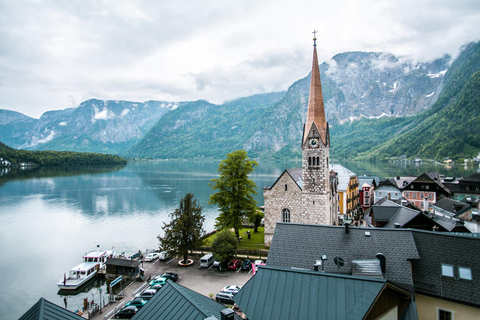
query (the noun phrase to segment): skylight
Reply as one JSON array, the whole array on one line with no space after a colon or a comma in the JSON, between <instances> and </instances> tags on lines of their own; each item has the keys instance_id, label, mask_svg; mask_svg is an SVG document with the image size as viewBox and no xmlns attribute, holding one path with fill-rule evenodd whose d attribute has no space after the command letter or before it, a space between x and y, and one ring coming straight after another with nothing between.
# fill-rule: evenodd
<instances>
[{"instance_id":1,"label":"skylight","mask_svg":"<svg viewBox=\"0 0 480 320\"><path fill-rule=\"evenodd\" d=\"M450 277L454 277L454 269L453 265L442 264L441 266L442 268L442 276Z\"/></svg>"},{"instance_id":2,"label":"skylight","mask_svg":"<svg viewBox=\"0 0 480 320\"><path fill-rule=\"evenodd\" d=\"M472 275L471 268L463 267L458 267L459 277L460 279L471 280L472 280Z\"/></svg>"}]
</instances>

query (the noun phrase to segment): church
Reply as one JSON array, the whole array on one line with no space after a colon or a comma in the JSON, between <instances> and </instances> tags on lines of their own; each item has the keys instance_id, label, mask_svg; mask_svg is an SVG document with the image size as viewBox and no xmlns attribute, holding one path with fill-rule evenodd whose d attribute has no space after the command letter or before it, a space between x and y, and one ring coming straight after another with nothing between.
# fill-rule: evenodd
<instances>
[{"instance_id":1,"label":"church","mask_svg":"<svg viewBox=\"0 0 480 320\"><path fill-rule=\"evenodd\" d=\"M263 188L264 203L265 245L270 246L277 222L332 225L337 223L338 215L337 193L336 189L338 181L335 172L329 170L329 155L330 141L328 124L326 121L322 91L316 47L316 39L314 36L313 59L307 116L302 135L302 167L285 170L271 187Z\"/></svg>"}]
</instances>

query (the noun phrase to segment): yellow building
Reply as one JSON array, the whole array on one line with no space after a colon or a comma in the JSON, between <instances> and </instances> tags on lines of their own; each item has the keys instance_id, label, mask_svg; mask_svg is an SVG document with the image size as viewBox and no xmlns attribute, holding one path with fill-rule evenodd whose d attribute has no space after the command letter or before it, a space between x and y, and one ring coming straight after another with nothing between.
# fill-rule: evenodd
<instances>
[{"instance_id":1,"label":"yellow building","mask_svg":"<svg viewBox=\"0 0 480 320\"><path fill-rule=\"evenodd\" d=\"M341 165L337 164L330 164L330 172L334 171L337 175L338 181L338 206L339 218L340 222L350 222L354 220L358 213L358 210L360 206L359 191L359 187L358 178L356 174Z\"/></svg>"}]
</instances>

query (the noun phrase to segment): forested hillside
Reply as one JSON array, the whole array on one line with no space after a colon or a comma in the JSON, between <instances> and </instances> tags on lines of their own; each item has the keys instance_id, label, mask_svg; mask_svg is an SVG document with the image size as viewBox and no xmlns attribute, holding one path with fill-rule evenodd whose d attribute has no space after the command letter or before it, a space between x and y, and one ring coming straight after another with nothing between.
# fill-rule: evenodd
<instances>
[{"instance_id":1,"label":"forested hillside","mask_svg":"<svg viewBox=\"0 0 480 320\"><path fill-rule=\"evenodd\" d=\"M332 128L331 132L332 140L332 155L339 158L374 159L382 159L404 155L410 158L417 158L442 160L448 157L454 160L475 157L480 150L480 42L468 46L450 68L445 77L445 84L438 101L428 110L414 116L408 117L368 120L364 120Z\"/></svg>"},{"instance_id":2,"label":"forested hillside","mask_svg":"<svg viewBox=\"0 0 480 320\"><path fill-rule=\"evenodd\" d=\"M85 153L61 151L36 151L18 150L11 148L0 142L0 157L9 161L13 165L21 163L31 163L42 166L68 166L89 165L124 164L128 161L120 156L94 153Z\"/></svg>"}]
</instances>

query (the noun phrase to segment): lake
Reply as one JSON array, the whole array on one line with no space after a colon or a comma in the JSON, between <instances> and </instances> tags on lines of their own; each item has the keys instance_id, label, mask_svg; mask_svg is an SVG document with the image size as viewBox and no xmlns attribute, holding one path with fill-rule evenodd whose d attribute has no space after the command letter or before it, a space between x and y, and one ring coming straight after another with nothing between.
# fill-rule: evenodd
<instances>
[{"instance_id":1,"label":"lake","mask_svg":"<svg viewBox=\"0 0 480 320\"><path fill-rule=\"evenodd\" d=\"M163 222L170 222L169 214L174 211L186 193L192 192L203 207L205 218L204 229L208 232L213 230L217 213L217 208L206 204L213 190L208 186L209 181L218 176L218 162L166 161L145 162L134 162L122 167L96 168L36 168L31 170L3 172L0 176L0 217L2 222L0 226L0 319L17 319L42 297L63 307L66 301L68 309L75 310L81 307L83 297L98 299L100 294L98 289L90 288L82 295L65 297L58 294L57 283L70 268L80 263L82 254L98 247L108 249L114 247L117 253L124 252L128 254L158 247L157 237L162 231ZM451 167L428 165L418 165L407 163L363 163L351 162L342 164L359 175L370 174L385 178L409 174L418 175L427 171L437 171L448 176L467 176L476 172L477 168ZM271 185L285 169L300 166L300 162L260 162L252 177L259 193L256 197L259 205L263 205L262 187Z\"/></svg>"}]
</instances>

